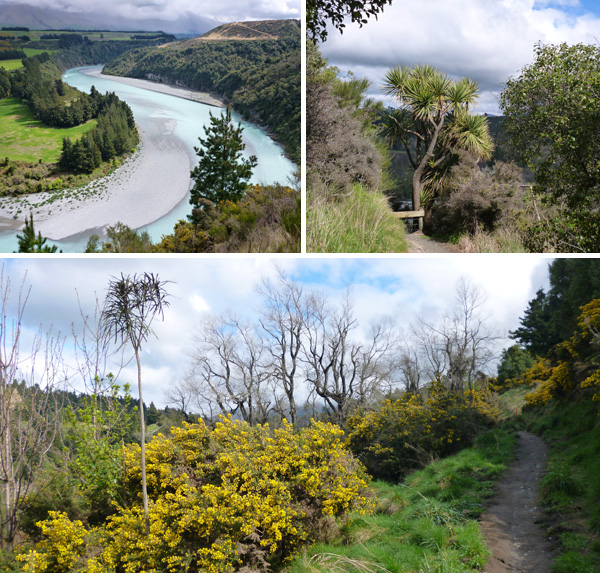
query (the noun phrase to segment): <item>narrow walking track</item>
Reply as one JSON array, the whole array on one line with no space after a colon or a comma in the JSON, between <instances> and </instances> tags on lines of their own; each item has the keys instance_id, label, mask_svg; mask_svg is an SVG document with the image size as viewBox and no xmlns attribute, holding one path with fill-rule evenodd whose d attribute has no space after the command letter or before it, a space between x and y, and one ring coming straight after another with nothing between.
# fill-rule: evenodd
<instances>
[{"instance_id":1,"label":"narrow walking track","mask_svg":"<svg viewBox=\"0 0 600 573\"><path fill-rule=\"evenodd\" d=\"M519 432L519 441L516 458L499 483L497 495L488 511L481 519L481 528L492 555L489 559L484 571L488 573L520 572L547 573L551 572L552 548L541 525L542 511L539 505L539 482L545 471L547 454L547 447L540 438L527 432Z\"/></svg>"},{"instance_id":2,"label":"narrow walking track","mask_svg":"<svg viewBox=\"0 0 600 573\"><path fill-rule=\"evenodd\" d=\"M414 253L455 253L460 251L453 245L439 242L426 236L422 232L418 231L413 233L407 233L406 236L409 248L407 252Z\"/></svg>"}]
</instances>

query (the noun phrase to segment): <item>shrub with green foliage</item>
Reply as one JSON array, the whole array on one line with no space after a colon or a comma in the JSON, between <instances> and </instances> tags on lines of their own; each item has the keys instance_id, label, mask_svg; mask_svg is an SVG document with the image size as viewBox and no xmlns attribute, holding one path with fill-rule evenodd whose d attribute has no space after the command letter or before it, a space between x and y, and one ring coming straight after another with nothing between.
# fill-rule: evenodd
<instances>
[{"instance_id":1,"label":"shrub with green foliage","mask_svg":"<svg viewBox=\"0 0 600 573\"><path fill-rule=\"evenodd\" d=\"M520 379L526 371L534 365L535 361L528 351L523 349L520 345L516 344L503 350L501 355L500 362L498 366L497 387L502 390L505 390L516 384L520 383Z\"/></svg>"}]
</instances>

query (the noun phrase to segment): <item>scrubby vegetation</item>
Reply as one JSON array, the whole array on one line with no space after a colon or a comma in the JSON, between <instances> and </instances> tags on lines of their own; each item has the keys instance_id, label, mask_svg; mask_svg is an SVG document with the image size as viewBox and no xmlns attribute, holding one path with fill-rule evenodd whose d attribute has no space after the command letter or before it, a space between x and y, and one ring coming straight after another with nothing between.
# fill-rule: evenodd
<instances>
[{"instance_id":1,"label":"scrubby vegetation","mask_svg":"<svg viewBox=\"0 0 600 573\"><path fill-rule=\"evenodd\" d=\"M137 232L120 223L107 228L107 240L101 241L99 235L93 235L89 240L85 253L105 252L114 253L157 252L164 253L207 253L264 252L269 253L300 252L301 230L301 216L300 195L298 190L280 185L267 186L251 185L241 200L237 202L226 201L215 204L205 201L196 221L180 220L175 226L172 234L164 235L159 243L153 244L146 232Z\"/></svg>"},{"instance_id":2,"label":"scrubby vegetation","mask_svg":"<svg viewBox=\"0 0 600 573\"><path fill-rule=\"evenodd\" d=\"M329 68L313 43L307 42L307 251L312 252L400 252L406 250L403 225L393 219L382 192L385 155L375 139L373 120L379 108L376 104L365 99L364 94L369 85L367 81L354 78L344 81L338 79L335 70Z\"/></svg>"},{"instance_id":3,"label":"scrubby vegetation","mask_svg":"<svg viewBox=\"0 0 600 573\"><path fill-rule=\"evenodd\" d=\"M247 570L266 571L288 560L300 546L316 538L329 518L342 516L352 509L368 510L367 483L358 465L345 450L340 440L341 431L330 425L317 423L297 433L287 424L271 432L268 426L253 426L223 417L212 430L201 422L173 429L170 439L158 434L147 446L148 484L150 503L150 537L144 533L143 518L137 492L140 488L139 446L130 446L124 453L124 466L119 485L125 497L100 530L87 531L80 520L71 521L65 513L51 512L48 519L39 523L42 538L32 550L19 556L25 571L159 571L163 572L200 571L222 572Z\"/></svg>"}]
</instances>

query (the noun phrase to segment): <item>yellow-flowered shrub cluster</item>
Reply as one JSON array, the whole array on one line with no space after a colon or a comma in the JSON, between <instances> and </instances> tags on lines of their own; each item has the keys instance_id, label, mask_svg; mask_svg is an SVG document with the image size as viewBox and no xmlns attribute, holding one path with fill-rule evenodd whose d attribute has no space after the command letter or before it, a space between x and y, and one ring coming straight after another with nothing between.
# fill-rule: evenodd
<instances>
[{"instance_id":1,"label":"yellow-flowered shrub cluster","mask_svg":"<svg viewBox=\"0 0 600 573\"><path fill-rule=\"evenodd\" d=\"M172 439L158 434L146 447L150 527L150 535L146 537L141 495L140 447L132 445L126 450L124 488L129 494L129 503L108 519L100 534L100 551L87 561L87 573L143 573L192 572L226 573L237 571L271 571L272 566L286 561L304 544L313 539L326 520L346 514L351 509L367 511L369 506L367 477L358 461L347 451L342 441L343 433L337 426L318 422L296 433L288 423L273 431L268 425L252 427L244 422L223 418L212 431L202 421L172 430Z\"/></svg>"},{"instance_id":2,"label":"yellow-flowered shrub cluster","mask_svg":"<svg viewBox=\"0 0 600 573\"><path fill-rule=\"evenodd\" d=\"M433 458L449 454L467 446L482 427L491 425L497 417L497 410L490 404L484 391L470 391L462 392L450 391L437 381L431 384L426 398L419 394L406 394L396 400L385 400L379 410L352 417L348 422L350 431L349 440L350 447L366 466L369 472L375 477L396 480L409 470L426 464Z\"/></svg>"},{"instance_id":3,"label":"yellow-flowered shrub cluster","mask_svg":"<svg viewBox=\"0 0 600 573\"><path fill-rule=\"evenodd\" d=\"M49 518L36 524L41 530L44 537L37 545L35 550L30 551L17 557L18 560L24 562L23 571L33 573L67 573L72 571L84 550L84 539L86 535L86 531L81 521L72 522L64 512L50 511Z\"/></svg>"},{"instance_id":4,"label":"yellow-flowered shrub cluster","mask_svg":"<svg viewBox=\"0 0 600 573\"><path fill-rule=\"evenodd\" d=\"M580 388L594 388L593 399L600 400L600 364L598 360L598 353L600 342L600 300L597 299L583 306L578 321L578 326L571 338L555 346L547 359L541 359L523 375L523 383L537 386L535 390L524 397L529 406L540 406L552 400L564 399Z\"/></svg>"}]
</instances>

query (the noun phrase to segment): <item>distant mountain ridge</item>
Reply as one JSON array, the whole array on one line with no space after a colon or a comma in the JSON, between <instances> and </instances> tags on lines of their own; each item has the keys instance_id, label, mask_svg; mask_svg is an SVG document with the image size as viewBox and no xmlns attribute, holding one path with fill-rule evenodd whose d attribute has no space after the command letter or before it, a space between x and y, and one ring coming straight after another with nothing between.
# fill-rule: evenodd
<instances>
[{"instance_id":1,"label":"distant mountain ridge","mask_svg":"<svg viewBox=\"0 0 600 573\"><path fill-rule=\"evenodd\" d=\"M241 40L278 40L289 24L292 20L267 20L263 21L237 22L222 25L213 29L196 39L196 41Z\"/></svg>"},{"instance_id":2,"label":"distant mountain ridge","mask_svg":"<svg viewBox=\"0 0 600 573\"><path fill-rule=\"evenodd\" d=\"M81 30L92 29L150 31L161 30L171 33L202 34L212 29L218 22L213 19L205 18L189 13L174 20L164 20L156 18L140 19L117 16L104 12L69 12L52 8L39 7L13 2L0 5L0 26L25 26L31 29L43 30L52 29L70 29Z\"/></svg>"}]
</instances>

